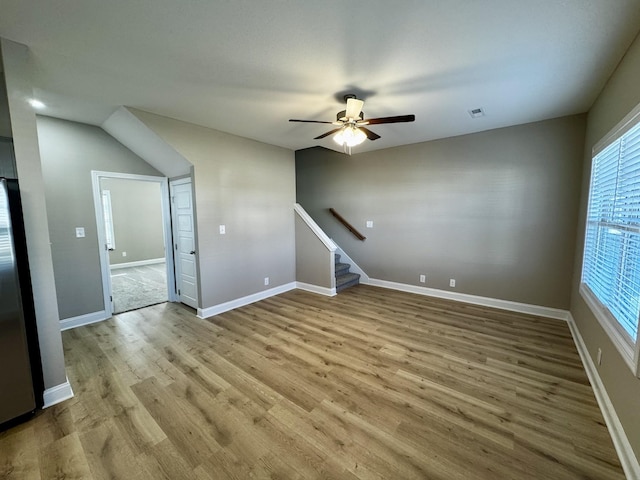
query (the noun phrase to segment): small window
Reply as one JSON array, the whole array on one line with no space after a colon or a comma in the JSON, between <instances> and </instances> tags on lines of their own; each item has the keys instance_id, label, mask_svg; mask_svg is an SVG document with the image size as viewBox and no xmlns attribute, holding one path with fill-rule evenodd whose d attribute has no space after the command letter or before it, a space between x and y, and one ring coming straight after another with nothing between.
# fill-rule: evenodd
<instances>
[{"instance_id":1,"label":"small window","mask_svg":"<svg viewBox=\"0 0 640 480\"><path fill-rule=\"evenodd\" d=\"M115 237L113 223L113 219L111 201L110 190L102 190L102 203L105 226L105 231L106 245L109 250L115 250Z\"/></svg>"},{"instance_id":2,"label":"small window","mask_svg":"<svg viewBox=\"0 0 640 480\"><path fill-rule=\"evenodd\" d=\"M632 369L638 374L638 327L640 312L640 120L638 112L615 133L599 144L593 154L582 273L581 293Z\"/></svg>"}]
</instances>

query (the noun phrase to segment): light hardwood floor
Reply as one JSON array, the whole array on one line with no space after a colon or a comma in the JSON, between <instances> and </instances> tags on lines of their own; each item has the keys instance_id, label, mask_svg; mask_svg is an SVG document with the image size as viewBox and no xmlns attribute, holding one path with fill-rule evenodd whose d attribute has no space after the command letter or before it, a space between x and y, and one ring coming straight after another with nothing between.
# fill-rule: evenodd
<instances>
[{"instance_id":1,"label":"light hardwood floor","mask_svg":"<svg viewBox=\"0 0 640 480\"><path fill-rule=\"evenodd\" d=\"M0 479L246 479L250 478L339 479L620 479L624 477L603 420L565 322L474 306L359 285L331 299L296 290L202 321L181 305L165 304L122 314L102 323L63 332L68 375L77 397L40 413L35 419L0 435Z\"/></svg>"}]
</instances>

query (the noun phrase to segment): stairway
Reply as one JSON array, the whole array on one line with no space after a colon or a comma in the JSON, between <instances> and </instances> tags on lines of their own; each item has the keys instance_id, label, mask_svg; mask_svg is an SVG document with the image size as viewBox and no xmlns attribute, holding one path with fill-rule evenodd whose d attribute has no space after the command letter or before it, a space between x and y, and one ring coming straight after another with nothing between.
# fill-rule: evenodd
<instances>
[{"instance_id":1,"label":"stairway","mask_svg":"<svg viewBox=\"0 0 640 480\"><path fill-rule=\"evenodd\" d=\"M335 266L336 288L336 293L355 285L359 285L360 274L350 272L350 264L344 263L340 263L340 255L335 253Z\"/></svg>"}]
</instances>

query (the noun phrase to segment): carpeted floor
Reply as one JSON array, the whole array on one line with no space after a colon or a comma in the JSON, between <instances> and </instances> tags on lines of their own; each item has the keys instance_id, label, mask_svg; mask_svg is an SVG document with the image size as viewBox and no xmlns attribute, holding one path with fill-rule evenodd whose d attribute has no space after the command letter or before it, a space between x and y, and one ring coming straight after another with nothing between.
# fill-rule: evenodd
<instances>
[{"instance_id":1,"label":"carpeted floor","mask_svg":"<svg viewBox=\"0 0 640 480\"><path fill-rule=\"evenodd\" d=\"M114 300L114 313L120 313L167 301L166 267L164 262L163 263L137 267L120 268L111 270L112 289L112 293Z\"/></svg>"}]
</instances>

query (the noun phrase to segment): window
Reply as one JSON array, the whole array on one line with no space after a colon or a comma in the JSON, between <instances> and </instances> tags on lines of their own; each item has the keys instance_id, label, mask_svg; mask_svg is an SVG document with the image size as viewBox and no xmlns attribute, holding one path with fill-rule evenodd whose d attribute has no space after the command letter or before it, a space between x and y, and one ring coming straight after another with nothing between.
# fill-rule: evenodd
<instances>
[{"instance_id":1,"label":"window","mask_svg":"<svg viewBox=\"0 0 640 480\"><path fill-rule=\"evenodd\" d=\"M586 221L585 245L582 272L581 293L632 369L638 374L638 326L640 314L640 116L638 111L618 129L595 147L592 162L590 193Z\"/></svg>"},{"instance_id":2,"label":"window","mask_svg":"<svg viewBox=\"0 0 640 480\"><path fill-rule=\"evenodd\" d=\"M102 190L102 203L105 226L105 238L107 249L111 250L115 250L115 239L113 221L111 201L110 190Z\"/></svg>"}]
</instances>

